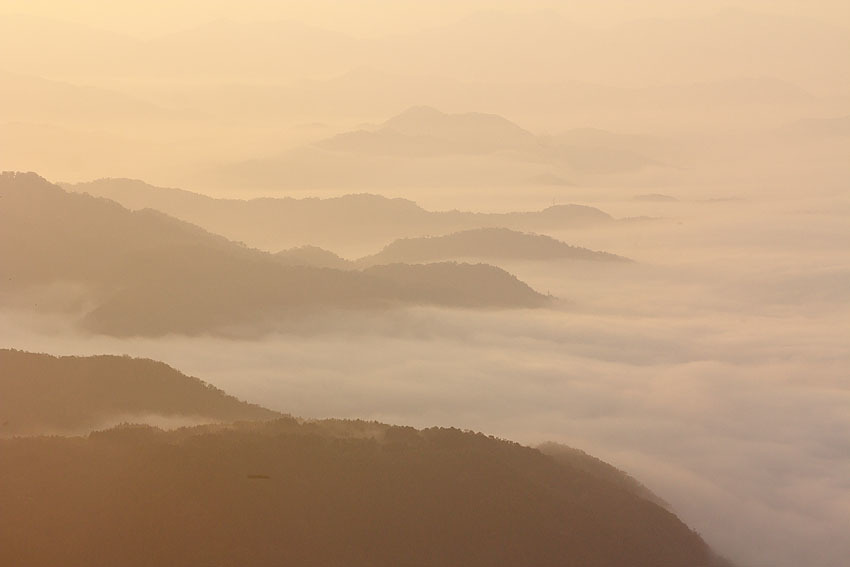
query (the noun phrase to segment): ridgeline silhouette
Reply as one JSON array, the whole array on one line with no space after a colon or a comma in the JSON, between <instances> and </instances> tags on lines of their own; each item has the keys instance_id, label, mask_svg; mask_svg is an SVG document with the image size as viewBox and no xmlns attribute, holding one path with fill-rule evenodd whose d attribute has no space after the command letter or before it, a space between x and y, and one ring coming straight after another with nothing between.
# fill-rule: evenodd
<instances>
[{"instance_id":1,"label":"ridgeline silhouette","mask_svg":"<svg viewBox=\"0 0 850 567\"><path fill-rule=\"evenodd\" d=\"M360 421L307 421L278 416L272 420L209 425L165 431L150 426L126 424L80 437L20 437L0 440L4 466L0 470L0 557L4 564L33 566L252 565L287 564L370 566L518 565L567 566L723 567L729 565L711 552L706 543L630 476L582 452L561 446L547 446L541 451L477 433L443 428L417 429ZM25 433L55 433L57 427L91 424L111 412L200 413L223 420L266 419L280 415L242 402L157 362L119 357L57 357L0 350L4 371L0 409L15 420L30 414Z\"/></svg>"},{"instance_id":2,"label":"ridgeline silhouette","mask_svg":"<svg viewBox=\"0 0 850 567\"><path fill-rule=\"evenodd\" d=\"M506 272L491 266L447 263L424 266L395 266L390 270L347 271L305 266L288 266L273 255L235 243L154 210L130 211L107 199L68 193L34 174L3 173L0 177L0 259L0 287L13 293L60 283L84 287L87 300L95 305L82 321L89 330L114 335L160 335L170 333L254 333L270 329L293 314L319 309L377 309L417 304L480 308L522 308L545 306L549 300Z\"/></svg>"},{"instance_id":3,"label":"ridgeline silhouette","mask_svg":"<svg viewBox=\"0 0 850 567\"><path fill-rule=\"evenodd\" d=\"M549 230L611 225L616 222L610 215L594 207L571 204L555 205L539 211L496 213L478 213L466 211L428 211L409 200L368 194L357 194L328 198L265 198L245 200L213 198L184 190L155 187L138 180L122 179L103 179L95 181L64 186L67 190L108 198L134 210L150 208L205 228L210 231L264 250L277 251L307 243L332 250L355 239L360 242L380 246L400 237L417 237L486 227L538 232Z\"/></svg>"},{"instance_id":4,"label":"ridgeline silhouette","mask_svg":"<svg viewBox=\"0 0 850 567\"><path fill-rule=\"evenodd\" d=\"M252 159L217 168L209 183L222 182L257 188L313 187L440 186L528 185L529 181L551 172L553 168L568 175L593 175L631 172L660 163L635 151L635 142L628 148L621 143L624 138L607 132L607 137L622 147L608 147L606 137L566 135L562 137L537 136L501 116L476 112L448 114L427 106L414 106L376 126L342 133L327 139L268 157Z\"/></svg>"},{"instance_id":5,"label":"ridgeline silhouette","mask_svg":"<svg viewBox=\"0 0 850 567\"><path fill-rule=\"evenodd\" d=\"M544 235L524 233L503 228L481 228L440 236L400 239L389 244L376 254L359 259L357 264L366 265L383 264L395 262L415 263L459 259L475 259L488 261L509 260L577 260L611 262L627 261L626 258L605 252L595 251L580 247L573 246Z\"/></svg>"},{"instance_id":6,"label":"ridgeline silhouette","mask_svg":"<svg viewBox=\"0 0 850 567\"><path fill-rule=\"evenodd\" d=\"M160 362L116 356L79 357L73 356L58 357L0 348L0 436L51 434L63 434L88 431L126 420L142 420L158 418L185 418L196 423L247 420L261 420L279 417L279 413L241 401L198 379L187 376Z\"/></svg>"}]
</instances>

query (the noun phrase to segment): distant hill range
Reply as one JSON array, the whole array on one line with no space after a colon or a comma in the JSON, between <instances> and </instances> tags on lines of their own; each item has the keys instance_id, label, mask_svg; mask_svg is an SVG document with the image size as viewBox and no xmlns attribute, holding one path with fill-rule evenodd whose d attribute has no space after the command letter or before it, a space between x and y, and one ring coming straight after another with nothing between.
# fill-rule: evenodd
<instances>
[{"instance_id":1,"label":"distant hill range","mask_svg":"<svg viewBox=\"0 0 850 567\"><path fill-rule=\"evenodd\" d=\"M558 205L536 212L480 213L457 211L426 211L411 201L364 194L325 199L259 199L249 200L217 199L178 189L157 188L136 180L104 179L92 182L63 186L70 190L113 199L131 209L154 208L259 247L281 234L281 239L320 242L325 246L303 245L290 247L276 252L275 257L283 264L346 269L383 263L404 262L414 263L466 259L486 261L505 259L530 260L574 259L608 261L625 259L613 254L572 246L547 236L522 231L587 227L614 223L614 218L598 209L577 205ZM327 249L350 240L372 241L382 236L396 233L416 235L406 238L386 238L393 241L378 253L352 262Z\"/></svg>"},{"instance_id":2,"label":"distant hill range","mask_svg":"<svg viewBox=\"0 0 850 567\"><path fill-rule=\"evenodd\" d=\"M602 262L630 262L628 258L613 254L570 245L545 235L526 233L503 228L481 228L452 233L445 235L398 239L390 243L377 253L354 260L347 260L332 252L316 246L302 246L283 250L275 254L275 258L287 265L301 265L342 269L352 269L385 264L402 263L411 264L465 260L497 263L504 260L521 261L541 261L572 260Z\"/></svg>"},{"instance_id":3,"label":"distant hill range","mask_svg":"<svg viewBox=\"0 0 850 567\"><path fill-rule=\"evenodd\" d=\"M152 422L174 420L178 423L228 422L242 420L262 420L280 417L279 413L241 401L198 379L187 376L162 363L149 360L115 356L78 357L72 356L58 357L0 348L0 437L22 435L83 433L123 422Z\"/></svg>"},{"instance_id":4,"label":"distant hill range","mask_svg":"<svg viewBox=\"0 0 850 567\"><path fill-rule=\"evenodd\" d=\"M596 208L573 204L555 205L539 211L500 213L479 213L464 211L427 211L410 200L366 194L356 194L324 199L265 198L246 200L213 198L183 190L154 187L138 180L120 179L103 179L98 181L62 186L68 190L108 198L134 210L151 208L202 227L210 231L264 250L275 251L308 244L336 251L354 240L373 250L399 237L416 237L488 227L494 227L533 232L609 225L617 222L610 215Z\"/></svg>"},{"instance_id":5,"label":"distant hill range","mask_svg":"<svg viewBox=\"0 0 850 567\"><path fill-rule=\"evenodd\" d=\"M211 184L223 182L229 185L258 188L288 188L422 186L551 185L537 180L563 176L613 174L636 171L659 162L642 154L622 145L623 139L612 133L590 136L578 131L563 137L537 136L501 116L475 112L450 114L425 106L414 106L376 126L342 133L311 145L265 157L232 164L215 170L208 180ZM607 144L614 139L621 144Z\"/></svg>"},{"instance_id":6,"label":"distant hill range","mask_svg":"<svg viewBox=\"0 0 850 567\"><path fill-rule=\"evenodd\" d=\"M643 194L635 195L633 198L634 201L663 203L668 202L676 202L679 200L672 196L664 194L656 193L651 193L647 194Z\"/></svg>"},{"instance_id":7,"label":"distant hill range","mask_svg":"<svg viewBox=\"0 0 850 567\"><path fill-rule=\"evenodd\" d=\"M576 101L550 89L567 81L584 81L602 85L635 84L649 85L692 84L732 77L783 77L839 92L847 86L846 68L834 57L850 44L840 23L731 8L695 16L671 13L668 17L636 17L611 26L583 26L568 14L543 10L520 14L492 9L421 29L358 38L275 17L258 21L218 18L223 11L210 12L211 22L144 40L58 19L9 14L0 18L0 68L46 76L94 77L119 76L131 68L139 78L157 82L207 83L212 88L231 83L258 84L269 77L334 76L367 65L381 71L414 76L415 81L405 92L442 100L458 99L464 86L475 94L462 100L479 100L489 93L502 107L511 95L538 104L553 98L545 107L554 113L559 105L569 111ZM340 88L339 81L309 93L317 100L319 114L333 103L347 105L377 100L378 109L412 97L386 97L407 83L392 86L369 75L362 89ZM762 93L757 86L732 90L736 98L746 99ZM769 101L796 96L774 86L766 92ZM713 102L726 91L707 88L705 98ZM498 86L518 83L524 90L502 92ZM717 37L729 38L730 45L717 45ZM458 86L440 98L448 83ZM304 96L291 102L304 104L312 100ZM280 97L277 105L284 106L291 100ZM42 45L39 50L28 50L34 43ZM661 61L666 64L649 66L645 63Z\"/></svg>"},{"instance_id":8,"label":"distant hill range","mask_svg":"<svg viewBox=\"0 0 850 567\"><path fill-rule=\"evenodd\" d=\"M426 106L411 107L402 113L389 119L374 130L360 130L344 133L317 143L317 147L337 151L383 155L392 155L408 157L421 157L458 154L486 154L503 150L534 149L538 141L535 135L498 115L481 113L447 114Z\"/></svg>"},{"instance_id":9,"label":"distant hill range","mask_svg":"<svg viewBox=\"0 0 850 567\"><path fill-rule=\"evenodd\" d=\"M129 211L113 201L67 192L34 174L0 174L0 288L13 292L64 283L83 286L93 309L85 316L84 325L95 332L119 335L156 335L168 333L252 333L275 326L275 322L297 313L319 309L370 309L417 304L478 308L542 307L548 300L503 270L485 265L443 264L348 271L302 266L288 266L273 255L241 245L154 210ZM416 277L404 277L406 269L416 273Z\"/></svg>"},{"instance_id":10,"label":"distant hill range","mask_svg":"<svg viewBox=\"0 0 850 567\"><path fill-rule=\"evenodd\" d=\"M16 427L28 419L28 433L55 433L57 427L91 424L110 412L145 411L165 415L178 412L214 414L224 422L249 417L258 421L188 427L167 431L145 425L126 424L80 437L0 437L0 502L0 554L7 565L47 566L250 565L378 566L403 565L534 566L647 567L729 567L704 542L642 485L620 470L573 448L548 443L537 450L481 434L449 428L414 429L361 421L304 421L240 402L213 388L157 362L119 357L61 357L0 350L4 371L0 381L0 418Z\"/></svg>"},{"instance_id":11,"label":"distant hill range","mask_svg":"<svg viewBox=\"0 0 850 567\"><path fill-rule=\"evenodd\" d=\"M62 124L72 123L105 124L112 120L132 122L174 119L178 117L177 113L119 93L92 87L83 87L33 76L0 71L0 123L4 121Z\"/></svg>"},{"instance_id":12,"label":"distant hill range","mask_svg":"<svg viewBox=\"0 0 850 567\"><path fill-rule=\"evenodd\" d=\"M569 245L553 238L543 235L523 233L503 228L482 228L458 232L441 236L400 239L391 243L378 253L358 260L358 264L363 265L386 264L396 262L415 263L462 259L475 259L491 261L506 260L557 260L626 261L626 258L612 254Z\"/></svg>"}]
</instances>

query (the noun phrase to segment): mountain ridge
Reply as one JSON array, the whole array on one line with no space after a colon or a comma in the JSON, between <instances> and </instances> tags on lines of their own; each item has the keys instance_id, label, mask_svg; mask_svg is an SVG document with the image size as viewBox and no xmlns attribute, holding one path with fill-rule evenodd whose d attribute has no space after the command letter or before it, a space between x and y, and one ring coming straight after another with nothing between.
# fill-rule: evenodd
<instances>
[{"instance_id":1,"label":"mountain ridge","mask_svg":"<svg viewBox=\"0 0 850 567\"><path fill-rule=\"evenodd\" d=\"M554 229L582 228L611 224L618 221L598 208L574 204L554 205L538 211L503 213L479 213L468 211L433 211L425 209L410 200L365 193L350 194L339 197L294 199L290 197L267 197L247 200L214 198L180 189L159 188L136 180L105 179L91 182L64 186L67 190L110 198L129 208L155 208L173 216L204 227L213 232L264 250L275 251L305 245L337 250L355 234L373 249L397 238L444 234L473 228L500 227L523 231L539 232Z\"/></svg>"},{"instance_id":2,"label":"mountain ridge","mask_svg":"<svg viewBox=\"0 0 850 567\"><path fill-rule=\"evenodd\" d=\"M450 263L415 266L396 265L393 270L348 271L304 266L287 266L272 254L251 248L155 210L130 211L112 200L67 192L34 174L0 174L0 259L0 287L15 293L35 286L60 282L76 282L87 287L96 305L79 321L88 329L99 333L127 336L143 335L265 332L296 314L325 309L384 309L421 304L476 308L527 308L547 306L549 300L507 272L491 266ZM403 272L416 272L417 278L405 276Z\"/></svg>"},{"instance_id":3,"label":"mountain ridge","mask_svg":"<svg viewBox=\"0 0 850 567\"><path fill-rule=\"evenodd\" d=\"M91 357L57 356L0 348L0 432L1 436L83 433L122 421L158 422L169 419L184 420L191 424L218 421L262 420L280 417L280 413L241 401L199 379L188 376L163 363L147 359L103 355Z\"/></svg>"},{"instance_id":4,"label":"mountain ridge","mask_svg":"<svg viewBox=\"0 0 850 567\"><path fill-rule=\"evenodd\" d=\"M565 259L576 260L614 262L629 261L626 258L613 254L570 245L545 235L520 232L496 227L466 230L438 236L398 239L390 243L377 253L356 260L357 265L368 265L398 262L414 263L469 258L487 261L510 260L526 260L533 261Z\"/></svg>"},{"instance_id":5,"label":"mountain ridge","mask_svg":"<svg viewBox=\"0 0 850 567\"><path fill-rule=\"evenodd\" d=\"M56 431L52 423L10 439L0 436L0 450L5 458L0 477L0 551L9 562L37 567L56 564L60 550L45 543L62 532L62 565L207 564L238 565L309 560L311 565L371 565L510 565L531 560L537 565L627 566L670 567L685 564L703 567L728 567L700 537L628 475L580 451L561 446L539 450L483 434L440 427L417 429L364 421L296 419L246 404L156 361L111 356L63 357L0 349L0 358L9 372L0 377L0 390L39 386L26 397L0 397L0 418L11 412L55 415L56 402L70 402L73 416L98 417L103 412L105 392L113 410L119 398L160 414L192 406L192 399L214 399L240 411L218 416L231 423L186 426L171 430L131 422L79 436L43 436ZM247 410L263 421L236 421ZM147 392L147 403L132 388L133 383ZM39 391L63 388L51 398Z\"/></svg>"}]
</instances>

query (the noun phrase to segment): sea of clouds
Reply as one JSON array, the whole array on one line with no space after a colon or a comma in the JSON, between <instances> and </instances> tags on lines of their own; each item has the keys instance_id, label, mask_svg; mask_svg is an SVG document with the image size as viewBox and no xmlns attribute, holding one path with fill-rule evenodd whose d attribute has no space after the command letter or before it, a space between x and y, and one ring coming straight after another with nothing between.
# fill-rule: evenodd
<instances>
[{"instance_id":1,"label":"sea of clouds","mask_svg":"<svg viewBox=\"0 0 850 567\"><path fill-rule=\"evenodd\" d=\"M422 427L436 425L473 429L529 444L552 440L579 447L630 472L671 504L675 511L722 553L746 567L840 566L850 553L850 382L850 228L846 222L847 202L830 198L818 200L683 202L665 205L664 219L603 229L553 233L569 242L633 257L635 264L605 265L581 262L502 264L534 287L560 298L552 309L493 311L444 310L425 307L378 313L328 313L282 326L280 331L258 340L193 337L120 339L80 335L52 318L5 312L0 320L0 341L4 346L56 354L118 353L159 359L244 399L299 416L364 418Z\"/></svg>"}]
</instances>

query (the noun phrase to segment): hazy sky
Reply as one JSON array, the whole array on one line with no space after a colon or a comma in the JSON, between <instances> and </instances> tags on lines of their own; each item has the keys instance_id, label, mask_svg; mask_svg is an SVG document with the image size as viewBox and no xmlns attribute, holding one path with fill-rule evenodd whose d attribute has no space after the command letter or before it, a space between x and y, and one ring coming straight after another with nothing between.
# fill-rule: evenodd
<instances>
[{"instance_id":1,"label":"hazy sky","mask_svg":"<svg viewBox=\"0 0 850 567\"><path fill-rule=\"evenodd\" d=\"M333 320L254 343L204 338L124 340L79 335L48 318L0 312L0 345L59 354L126 353L160 359L248 399L303 416L359 417L402 423L469 427L528 443L550 439L571 443L622 466L649 484L720 551L752 567L840 566L850 554L850 446L850 351L847 339L850 291L850 160L850 0L576 0L0 0L0 170L34 170L52 181L85 181L106 176L141 178L154 184L228 196L325 196L364 191L415 200L428 209L517 211L573 202L596 206L616 216L664 219L550 233L570 244L622 254L638 262L602 270L573 264L503 266L533 287L566 299L560 309L493 313L423 309ZM427 156L395 154L396 141L431 137L431 123L415 124L410 133L380 132L388 119L422 104L453 114L464 125L472 112L497 114L536 134L496 152ZM325 246L350 257L375 252L380 245L351 230L342 243L290 242ZM284 25L217 25L182 34L167 34L222 20L245 22L286 20L367 39L355 39ZM639 159L634 169L587 172L575 163L610 165L616 157ZM118 32L102 34L61 24L2 19L8 14L47 18ZM485 10L510 16L450 26ZM665 19L696 18L726 10L724 17L671 25ZM667 193L676 199L637 202L636 194ZM617 26L638 19L654 19L649 25ZM364 144L330 145L353 137Z\"/></svg>"},{"instance_id":2,"label":"hazy sky","mask_svg":"<svg viewBox=\"0 0 850 567\"><path fill-rule=\"evenodd\" d=\"M72 2L64 0L4 0L0 5L0 13L16 13L51 17L144 36L168 32L222 18L251 20L258 19L289 19L355 35L380 34L446 24L479 11L494 10L513 12L553 10L570 19L592 25L608 25L639 18L654 18L696 16L730 8L777 13L825 21L837 25L850 26L850 3L843 0L750 0L738 1L684 2L680 0L583 0L572 2L560 0L328 0L205 0L79 0Z\"/></svg>"}]
</instances>

